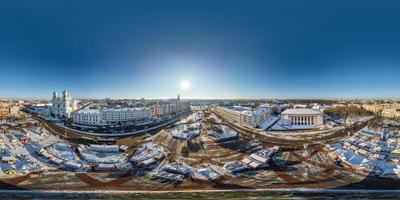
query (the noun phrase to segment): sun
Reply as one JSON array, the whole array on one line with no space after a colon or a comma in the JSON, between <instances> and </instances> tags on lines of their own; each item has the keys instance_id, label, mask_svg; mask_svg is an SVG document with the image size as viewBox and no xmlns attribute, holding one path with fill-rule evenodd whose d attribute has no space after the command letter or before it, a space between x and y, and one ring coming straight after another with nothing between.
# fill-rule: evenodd
<instances>
[{"instance_id":1,"label":"sun","mask_svg":"<svg viewBox=\"0 0 400 200\"><path fill-rule=\"evenodd\" d=\"M186 80L182 80L184 81L181 81L180 85L182 89L188 89L190 86L190 82Z\"/></svg>"}]
</instances>

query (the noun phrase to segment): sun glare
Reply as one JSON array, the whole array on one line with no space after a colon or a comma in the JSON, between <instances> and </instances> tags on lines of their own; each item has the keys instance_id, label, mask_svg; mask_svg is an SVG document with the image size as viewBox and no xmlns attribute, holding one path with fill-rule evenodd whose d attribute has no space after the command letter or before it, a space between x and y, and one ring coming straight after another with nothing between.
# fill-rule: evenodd
<instances>
[{"instance_id":1,"label":"sun glare","mask_svg":"<svg viewBox=\"0 0 400 200\"><path fill-rule=\"evenodd\" d=\"M181 88L184 89L188 89L190 86L190 82L186 80L183 80L180 85L181 85Z\"/></svg>"}]
</instances>

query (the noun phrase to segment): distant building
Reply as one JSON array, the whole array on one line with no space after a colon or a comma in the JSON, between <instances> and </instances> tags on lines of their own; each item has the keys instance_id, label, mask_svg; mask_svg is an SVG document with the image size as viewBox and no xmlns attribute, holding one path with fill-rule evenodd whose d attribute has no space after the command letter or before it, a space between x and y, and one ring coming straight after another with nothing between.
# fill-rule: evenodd
<instances>
[{"instance_id":1,"label":"distant building","mask_svg":"<svg viewBox=\"0 0 400 200\"><path fill-rule=\"evenodd\" d=\"M250 127L254 128L258 126L263 122L269 118L272 114L271 110L270 110L266 108L261 108L254 110L239 106L226 107L220 106L216 106L215 110L218 114L232 123L237 123L241 125L242 126Z\"/></svg>"},{"instance_id":2,"label":"distant building","mask_svg":"<svg viewBox=\"0 0 400 200\"><path fill-rule=\"evenodd\" d=\"M330 109L332 107L328 105L322 105L316 104L312 106L313 111L314 110L317 110L323 113L326 109Z\"/></svg>"},{"instance_id":3,"label":"distant building","mask_svg":"<svg viewBox=\"0 0 400 200\"><path fill-rule=\"evenodd\" d=\"M49 118L51 116L52 112L52 104L34 104L36 105L29 106L27 110L30 112L35 114L44 118Z\"/></svg>"},{"instance_id":4,"label":"distant building","mask_svg":"<svg viewBox=\"0 0 400 200\"><path fill-rule=\"evenodd\" d=\"M151 117L149 108L140 107L142 108L130 108L108 109L93 109L79 110L73 114L73 121L75 124L88 125L111 125L115 124L122 123L132 122L140 120L148 119Z\"/></svg>"},{"instance_id":5,"label":"distant building","mask_svg":"<svg viewBox=\"0 0 400 200\"><path fill-rule=\"evenodd\" d=\"M388 118L395 118L400 117L400 109L396 108L386 108L382 109L382 116Z\"/></svg>"},{"instance_id":6,"label":"distant building","mask_svg":"<svg viewBox=\"0 0 400 200\"><path fill-rule=\"evenodd\" d=\"M58 96L57 92L53 92L52 103L52 115L59 119L67 119L71 117L73 112L77 109L77 105L74 99L72 99L68 92L65 89L62 94L62 96Z\"/></svg>"},{"instance_id":7,"label":"distant building","mask_svg":"<svg viewBox=\"0 0 400 200\"><path fill-rule=\"evenodd\" d=\"M0 107L0 118L7 118L8 117L10 112L10 108L8 107L2 107L4 106Z\"/></svg>"},{"instance_id":8,"label":"distant building","mask_svg":"<svg viewBox=\"0 0 400 200\"><path fill-rule=\"evenodd\" d=\"M262 108L266 108L267 109L272 113L280 113L289 106L285 104L263 104L259 106Z\"/></svg>"},{"instance_id":9,"label":"distant building","mask_svg":"<svg viewBox=\"0 0 400 200\"><path fill-rule=\"evenodd\" d=\"M374 113L378 113L380 114L382 112L383 108L383 106L378 104L366 104L362 105L362 107L363 108L369 111Z\"/></svg>"},{"instance_id":10,"label":"distant building","mask_svg":"<svg viewBox=\"0 0 400 200\"><path fill-rule=\"evenodd\" d=\"M302 126L309 126L311 127L323 125L323 116L321 112L315 110L309 109L285 109L281 114L281 119L282 117L281 123L283 123L283 125Z\"/></svg>"},{"instance_id":11,"label":"distant building","mask_svg":"<svg viewBox=\"0 0 400 200\"><path fill-rule=\"evenodd\" d=\"M6 105L2 105L4 104L0 105L0 118L7 118L13 116L17 116L19 111L19 107L18 106Z\"/></svg>"},{"instance_id":12,"label":"distant building","mask_svg":"<svg viewBox=\"0 0 400 200\"><path fill-rule=\"evenodd\" d=\"M152 106L150 106L151 114L157 117L169 115L181 112L190 110L190 102L186 101L182 101L181 102L180 97L178 94L177 100L176 98L175 102L171 103L160 104L158 103Z\"/></svg>"}]
</instances>

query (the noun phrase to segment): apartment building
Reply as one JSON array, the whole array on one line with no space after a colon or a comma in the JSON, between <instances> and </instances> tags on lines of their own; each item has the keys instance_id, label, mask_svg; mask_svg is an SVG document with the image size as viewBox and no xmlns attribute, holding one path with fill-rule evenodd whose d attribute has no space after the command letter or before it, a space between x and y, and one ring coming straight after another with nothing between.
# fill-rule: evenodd
<instances>
[{"instance_id":1,"label":"apartment building","mask_svg":"<svg viewBox=\"0 0 400 200\"><path fill-rule=\"evenodd\" d=\"M73 113L73 121L75 124L88 125L111 125L121 123L133 122L135 121L149 119L151 116L150 109L142 107L138 108L130 108L108 109L91 109L81 110Z\"/></svg>"},{"instance_id":2,"label":"apartment building","mask_svg":"<svg viewBox=\"0 0 400 200\"><path fill-rule=\"evenodd\" d=\"M271 110L270 110L266 108L261 108L254 110L247 108L239 106L233 106L229 107L217 106L216 108L215 106L215 111L224 118L232 123L237 123L243 126L254 128L258 126L263 122L269 118L270 118L272 114Z\"/></svg>"},{"instance_id":3,"label":"apartment building","mask_svg":"<svg viewBox=\"0 0 400 200\"><path fill-rule=\"evenodd\" d=\"M382 116L388 118L395 118L400 117L400 108L385 108L383 109L382 110Z\"/></svg>"},{"instance_id":4,"label":"apartment building","mask_svg":"<svg viewBox=\"0 0 400 200\"><path fill-rule=\"evenodd\" d=\"M178 94L178 97L174 102L170 103L161 103L163 104L158 103L152 106L150 106L150 108L152 115L158 117L174 114L176 113L190 110L190 102L186 101L182 101L181 102L180 97Z\"/></svg>"}]
</instances>

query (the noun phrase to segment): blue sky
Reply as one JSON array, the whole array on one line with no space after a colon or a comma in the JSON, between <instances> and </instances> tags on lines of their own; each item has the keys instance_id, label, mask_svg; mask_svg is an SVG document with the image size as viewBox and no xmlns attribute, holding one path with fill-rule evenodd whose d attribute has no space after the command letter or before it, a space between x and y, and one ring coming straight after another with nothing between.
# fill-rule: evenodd
<instances>
[{"instance_id":1,"label":"blue sky","mask_svg":"<svg viewBox=\"0 0 400 200\"><path fill-rule=\"evenodd\" d=\"M0 67L2 74L0 81L0 98L49 98L53 90L69 89L73 96L81 98L89 97L98 98L151 98L174 97L179 93L184 97L237 98L307 98L400 97L400 27L398 23L400 16L400 1L392 0L379 1L363 0L320 0L238 1L176 0L115 1L93 0L79 1L71 0L65 1L39 0L35 1L1 0L0 5ZM187 89L179 88L182 80L188 80L192 86Z\"/></svg>"}]
</instances>

